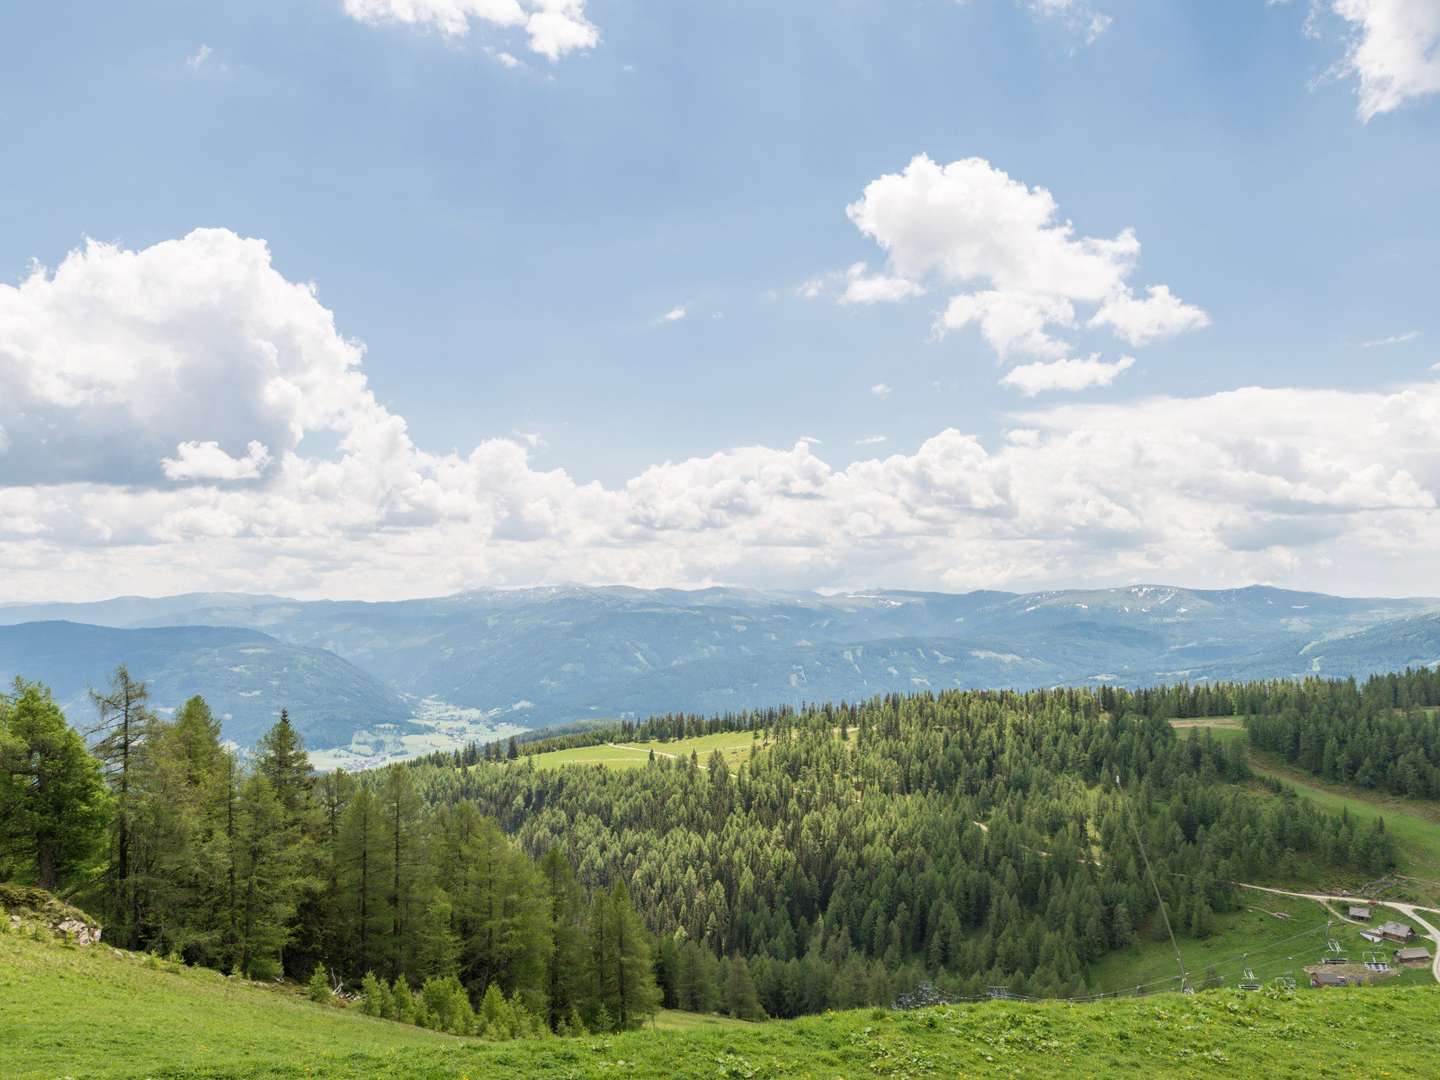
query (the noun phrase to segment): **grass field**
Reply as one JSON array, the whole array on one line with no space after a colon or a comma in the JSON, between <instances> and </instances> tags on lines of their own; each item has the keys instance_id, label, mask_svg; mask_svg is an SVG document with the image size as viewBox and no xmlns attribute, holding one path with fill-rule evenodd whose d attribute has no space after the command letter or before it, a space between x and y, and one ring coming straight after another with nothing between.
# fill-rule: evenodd
<instances>
[{"instance_id":1,"label":"grass field","mask_svg":"<svg viewBox=\"0 0 1440 1080\"><path fill-rule=\"evenodd\" d=\"M1247 910L1216 915L1215 933L1204 939L1178 938L1182 959L1192 985L1200 988L1212 975L1231 988L1241 981L1247 965L1259 980L1267 983L1287 974L1301 986L1307 978L1303 967L1317 963L1331 937L1338 941L1348 957L1363 964L1366 952L1373 948L1358 935L1361 927L1342 919L1317 902L1248 892L1242 894ZM1142 929L1141 940L1131 948L1110 954L1092 966L1087 977L1092 992L1133 990L1138 985L1162 984L1151 988L1168 989L1178 985L1177 963L1169 940L1157 918ZM1428 968L1403 971L1387 984L1435 985ZM1275 918L1270 912L1286 912L1288 919Z\"/></svg>"},{"instance_id":2,"label":"grass field","mask_svg":"<svg viewBox=\"0 0 1440 1080\"><path fill-rule=\"evenodd\" d=\"M688 758L693 751L703 764L715 750L719 749L732 771L749 759L752 746L763 745L750 731L715 734L666 742L662 741L631 742L560 750L533 755L535 768L558 768L568 765L604 765L611 768L637 768L647 764L652 749L657 757Z\"/></svg>"},{"instance_id":3,"label":"grass field","mask_svg":"<svg viewBox=\"0 0 1440 1080\"><path fill-rule=\"evenodd\" d=\"M1223 992L1108 1001L1090 1005L992 1003L900 1013L870 1010L778 1023L739 1024L715 1018L662 1014L658 1028L614 1036L491 1044L447 1037L310 1002L295 994L231 981L210 972L158 970L104 947L65 948L12 933L0 935L0 1075L9 1080L138 1080L142 1077L170 1080L320 1080L460 1080L638 1078L1054 1077L1154 1078L1158 1076L1393 1077L1413 1080L1440 1075L1440 1047L1431 1030L1440 1011L1440 988L1309 992L1292 996Z\"/></svg>"}]
</instances>

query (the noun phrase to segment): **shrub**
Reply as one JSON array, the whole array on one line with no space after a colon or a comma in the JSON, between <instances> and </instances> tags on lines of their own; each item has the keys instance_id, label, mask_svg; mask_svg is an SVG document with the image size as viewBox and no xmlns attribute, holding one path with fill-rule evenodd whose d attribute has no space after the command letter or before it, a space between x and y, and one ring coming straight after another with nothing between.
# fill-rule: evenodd
<instances>
[{"instance_id":1,"label":"shrub","mask_svg":"<svg viewBox=\"0 0 1440 1080\"><path fill-rule=\"evenodd\" d=\"M406 1023L417 1023L417 1005L408 985L402 976L397 976L391 990L391 994L393 1005L393 1018L398 1021Z\"/></svg>"},{"instance_id":2,"label":"shrub","mask_svg":"<svg viewBox=\"0 0 1440 1080\"><path fill-rule=\"evenodd\" d=\"M476 1018L467 993L457 977L451 975L443 978L431 978L426 980L421 991L421 998L435 1028L457 1035L472 1035L476 1025Z\"/></svg>"},{"instance_id":3,"label":"shrub","mask_svg":"<svg viewBox=\"0 0 1440 1080\"><path fill-rule=\"evenodd\" d=\"M390 989L384 981L377 978L373 971L366 974L361 985L362 1009L368 1015L394 1020L395 1014L394 1000Z\"/></svg>"},{"instance_id":4,"label":"shrub","mask_svg":"<svg viewBox=\"0 0 1440 1080\"><path fill-rule=\"evenodd\" d=\"M312 1001L319 1003L329 1003L333 998L333 991L327 970L323 964L317 964L307 983L307 994Z\"/></svg>"}]
</instances>

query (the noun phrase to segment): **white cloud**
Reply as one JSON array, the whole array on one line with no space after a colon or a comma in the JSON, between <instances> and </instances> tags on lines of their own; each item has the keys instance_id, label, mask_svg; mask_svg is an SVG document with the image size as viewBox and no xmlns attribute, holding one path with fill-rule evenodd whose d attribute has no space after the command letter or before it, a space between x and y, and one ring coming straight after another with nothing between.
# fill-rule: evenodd
<instances>
[{"instance_id":1,"label":"white cloud","mask_svg":"<svg viewBox=\"0 0 1440 1080\"><path fill-rule=\"evenodd\" d=\"M584 0L344 0L344 11L353 18L368 24L398 23L436 30L447 36L462 37L469 33L472 22L485 23L497 28L525 31L531 51L555 61L571 52L592 49L600 42L599 30L586 17Z\"/></svg>"},{"instance_id":2,"label":"white cloud","mask_svg":"<svg viewBox=\"0 0 1440 1080\"><path fill-rule=\"evenodd\" d=\"M867 304L879 302L893 302L924 294L925 290L922 286L903 278L883 275L868 275L866 264L860 261L849 268L846 275L847 286L839 302L850 304Z\"/></svg>"},{"instance_id":3,"label":"white cloud","mask_svg":"<svg viewBox=\"0 0 1440 1080\"><path fill-rule=\"evenodd\" d=\"M1415 592L1415 582L1439 576L1440 379L1369 392L1253 388L1196 398L1148 398L1122 406L1068 404L1011 415L994 445L952 428L925 439L915 451L831 466L807 438L788 448L750 446L652 466L618 487L579 483L563 469L537 469L522 437L486 440L467 453L432 453L415 444L405 422L374 399L361 369L362 347L344 338L312 289L283 279L262 242L208 229L136 252L94 243L0 293L0 552L4 599L97 597L117 589L144 593L233 588L314 596L396 596L569 580L659 585L1017 587L1172 578L1200 585L1262 580L1354 592Z\"/></svg>"},{"instance_id":4,"label":"white cloud","mask_svg":"<svg viewBox=\"0 0 1440 1080\"><path fill-rule=\"evenodd\" d=\"M205 65L208 59L213 53L212 49L206 44L202 43L194 53L186 58L185 64L193 70L198 70Z\"/></svg>"},{"instance_id":5,"label":"white cloud","mask_svg":"<svg viewBox=\"0 0 1440 1080\"><path fill-rule=\"evenodd\" d=\"M1361 347L1366 348L1384 347L1407 343L1421 337L1420 331L1413 330L1406 332L1389 336L1379 339L1363 342Z\"/></svg>"},{"instance_id":6,"label":"white cloud","mask_svg":"<svg viewBox=\"0 0 1440 1080\"><path fill-rule=\"evenodd\" d=\"M878 383L870 386L870 393L875 396L883 400L888 398L891 395L893 388L884 383Z\"/></svg>"},{"instance_id":7,"label":"white cloud","mask_svg":"<svg viewBox=\"0 0 1440 1080\"><path fill-rule=\"evenodd\" d=\"M1017 389L1027 396L1055 390L1077 391L1097 386L1108 386L1134 364L1134 358L1127 356L1113 362L1101 362L1096 354L1086 359L1071 358L1023 365L1013 368L1000 380L1001 384Z\"/></svg>"},{"instance_id":8,"label":"white cloud","mask_svg":"<svg viewBox=\"0 0 1440 1080\"><path fill-rule=\"evenodd\" d=\"M1365 121L1394 110L1408 102L1440 92L1440 4L1434 0L1333 0L1333 11L1348 23L1353 34L1341 69L1357 81L1358 114Z\"/></svg>"},{"instance_id":9,"label":"white cloud","mask_svg":"<svg viewBox=\"0 0 1440 1080\"><path fill-rule=\"evenodd\" d=\"M512 54L506 51L500 51L495 54L497 59L504 67L511 68L515 68L521 66L522 62Z\"/></svg>"},{"instance_id":10,"label":"white cloud","mask_svg":"<svg viewBox=\"0 0 1440 1080\"><path fill-rule=\"evenodd\" d=\"M1088 324L1092 327L1110 326L1118 337L1134 346L1143 346L1154 341L1206 327L1211 323L1206 312L1179 299L1164 285L1148 286L1146 299L1137 299L1128 288L1106 299Z\"/></svg>"},{"instance_id":11,"label":"white cloud","mask_svg":"<svg viewBox=\"0 0 1440 1080\"><path fill-rule=\"evenodd\" d=\"M686 318L688 314L687 307L682 305L674 308L665 313L662 317L662 321L667 322L675 322L680 321Z\"/></svg>"},{"instance_id":12,"label":"white cloud","mask_svg":"<svg viewBox=\"0 0 1440 1080\"><path fill-rule=\"evenodd\" d=\"M200 480L233 481L258 479L271 460L268 448L258 441L251 441L243 458L232 457L222 449L216 441L208 440L203 442L193 441L178 444L176 458L162 458L163 473L170 480Z\"/></svg>"},{"instance_id":13,"label":"white cloud","mask_svg":"<svg viewBox=\"0 0 1440 1080\"><path fill-rule=\"evenodd\" d=\"M855 446L872 446L882 444L888 441L888 437L884 435L872 435L855 440Z\"/></svg>"},{"instance_id":14,"label":"white cloud","mask_svg":"<svg viewBox=\"0 0 1440 1080\"><path fill-rule=\"evenodd\" d=\"M286 281L271 265L267 245L220 229L202 229L137 252L93 241L67 256L52 275L39 266L17 287L0 285L0 422L11 438L12 448L0 462L0 481L49 483L84 480L146 483L164 477L164 458L189 466L180 445L212 443L227 456L243 459L254 441L278 459L295 450L306 431L335 431L356 442L388 439L405 426L374 401L359 370L363 349L336 334L332 317L309 287Z\"/></svg>"},{"instance_id":15,"label":"white cloud","mask_svg":"<svg viewBox=\"0 0 1440 1080\"><path fill-rule=\"evenodd\" d=\"M923 154L912 159L903 172L883 176L867 185L860 199L846 208L852 222L887 254L889 267L882 280L908 282L918 290L927 280L961 290L951 298L935 327L940 334L974 324L1002 359L1014 353L1057 359L1072 351L1071 343L1057 335L1077 328L1077 305L1095 305L1090 327L1110 327L1128 343L1137 344L1206 325L1208 315L1174 296L1166 286L1150 286L1145 300L1136 300L1128 283L1140 255L1140 242L1129 227L1110 238L1078 235L1048 190L1019 182L981 158L972 157L941 166Z\"/></svg>"},{"instance_id":16,"label":"white cloud","mask_svg":"<svg viewBox=\"0 0 1440 1080\"><path fill-rule=\"evenodd\" d=\"M1062 357L1068 349L1067 344L1051 336L1046 329L1052 326L1071 328L1076 323L1073 305L1062 297L1018 291L985 290L977 293L962 294L952 298L937 323L937 331L957 330L973 323L978 324L985 339L1003 360L1014 353L1046 357Z\"/></svg>"}]
</instances>

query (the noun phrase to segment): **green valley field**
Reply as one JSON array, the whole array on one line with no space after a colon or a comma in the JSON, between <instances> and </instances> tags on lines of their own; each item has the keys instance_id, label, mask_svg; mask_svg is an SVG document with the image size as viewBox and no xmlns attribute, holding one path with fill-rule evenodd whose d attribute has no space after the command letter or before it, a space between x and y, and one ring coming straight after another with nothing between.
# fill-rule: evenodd
<instances>
[{"instance_id":1,"label":"green valley field","mask_svg":"<svg viewBox=\"0 0 1440 1080\"><path fill-rule=\"evenodd\" d=\"M664 1012L655 1027L620 1035L491 1043L462 1039L363 1016L356 1010L313 1004L295 992L235 980L207 971L174 967L106 948L64 946L12 932L0 934L0 1075L12 1080L161 1077L236 1080L275 1078L454 1080L489 1078L714 1077L1048 1077L1063 1073L1079 1077L1229 1076L1423 1078L1440 1074L1440 1046L1432 1036L1440 988L1302 992L1292 996L1225 991L1109 1001L1088 1005L993 1003L902 1012L863 1010L792 1021L754 1024Z\"/></svg>"},{"instance_id":2,"label":"green valley field","mask_svg":"<svg viewBox=\"0 0 1440 1080\"><path fill-rule=\"evenodd\" d=\"M718 749L732 770L750 758L752 747L759 749L766 745L751 731L720 733L667 741L657 740L605 744L548 751L522 757L519 762L532 761L537 768L558 768L568 765L604 765L611 768L629 769L646 765L652 752L658 758L687 758L694 752L703 763Z\"/></svg>"}]
</instances>

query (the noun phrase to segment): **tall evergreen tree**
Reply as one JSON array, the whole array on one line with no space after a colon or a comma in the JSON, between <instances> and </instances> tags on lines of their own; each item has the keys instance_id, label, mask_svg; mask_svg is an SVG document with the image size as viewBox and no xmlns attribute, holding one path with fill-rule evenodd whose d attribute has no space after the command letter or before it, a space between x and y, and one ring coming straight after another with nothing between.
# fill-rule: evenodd
<instances>
[{"instance_id":1,"label":"tall evergreen tree","mask_svg":"<svg viewBox=\"0 0 1440 1080\"><path fill-rule=\"evenodd\" d=\"M573 1015L585 1011L586 988L591 982L590 963L587 946L583 899L572 869L558 847L551 847L542 860L540 869L550 900L551 947L547 959L546 995L549 1012L548 1019L551 1030L557 1030Z\"/></svg>"},{"instance_id":2,"label":"tall evergreen tree","mask_svg":"<svg viewBox=\"0 0 1440 1080\"><path fill-rule=\"evenodd\" d=\"M154 716L148 707L149 694L145 684L132 679L125 664L117 666L106 692L92 691L90 695L98 714L97 722L86 733L96 740L92 750L103 764L115 797L114 829L115 859L113 870L112 919L117 924L115 936L131 947L138 945L140 930L139 893L133 878L132 856L133 804L131 793L132 770L138 762L141 748L151 732Z\"/></svg>"},{"instance_id":3,"label":"tall evergreen tree","mask_svg":"<svg viewBox=\"0 0 1440 1080\"><path fill-rule=\"evenodd\" d=\"M725 971L724 1003L727 1014L738 1019L756 1021L766 1019L747 961L742 954L728 958Z\"/></svg>"},{"instance_id":4,"label":"tall evergreen tree","mask_svg":"<svg viewBox=\"0 0 1440 1080\"><path fill-rule=\"evenodd\" d=\"M411 769L391 766L385 773L380 792L380 810L389 866L388 893L386 899L391 918L388 964L392 975L415 974L419 896L426 857L424 838L420 825L422 807L413 782Z\"/></svg>"},{"instance_id":5,"label":"tall evergreen tree","mask_svg":"<svg viewBox=\"0 0 1440 1080\"><path fill-rule=\"evenodd\" d=\"M81 737L71 728L47 689L17 680L13 698L0 697L0 868L7 863L27 869L40 887L53 890L66 883L91 860L101 842L109 806L97 762L89 755Z\"/></svg>"},{"instance_id":6,"label":"tall evergreen tree","mask_svg":"<svg viewBox=\"0 0 1440 1080\"><path fill-rule=\"evenodd\" d=\"M340 898L338 909L347 956L342 968L358 978L373 970L388 951L386 939L392 924L387 892L388 870L388 850L380 810L369 788L362 786L350 801L341 818L333 859Z\"/></svg>"},{"instance_id":7,"label":"tall evergreen tree","mask_svg":"<svg viewBox=\"0 0 1440 1080\"><path fill-rule=\"evenodd\" d=\"M649 936L636 912L624 883L617 881L608 896L597 899L591 924L601 924L601 932L595 932L595 958L600 1003L620 1031L637 1027L659 1007L660 993L655 980Z\"/></svg>"}]
</instances>

